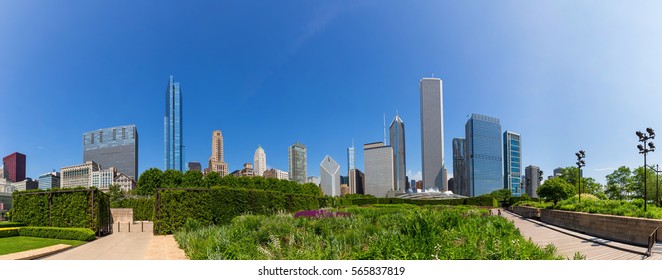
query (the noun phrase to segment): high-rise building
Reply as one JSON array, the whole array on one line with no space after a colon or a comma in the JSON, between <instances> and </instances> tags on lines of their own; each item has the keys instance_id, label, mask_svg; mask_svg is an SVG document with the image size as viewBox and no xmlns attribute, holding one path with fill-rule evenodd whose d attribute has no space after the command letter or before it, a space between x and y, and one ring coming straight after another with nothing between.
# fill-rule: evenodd
<instances>
[{"instance_id":1,"label":"high-rise building","mask_svg":"<svg viewBox=\"0 0 662 280\"><path fill-rule=\"evenodd\" d=\"M60 168L61 180L61 188L71 188L80 186L87 187L92 186L92 182L91 177L92 173L101 169L98 163L92 161L88 161L87 163L81 164L65 167Z\"/></svg>"},{"instance_id":2,"label":"high-rise building","mask_svg":"<svg viewBox=\"0 0 662 280\"><path fill-rule=\"evenodd\" d=\"M512 196L518 197L522 195L524 191L524 186L521 182L521 138L520 134L510 131L505 131L503 135L504 183L504 188L511 190Z\"/></svg>"},{"instance_id":3,"label":"high-rise building","mask_svg":"<svg viewBox=\"0 0 662 280\"><path fill-rule=\"evenodd\" d=\"M389 192L394 190L393 153L393 149L389 146L385 146L383 142L376 142L374 143L369 143L364 145L364 165L366 170L365 173L365 194L369 194L378 197L386 197Z\"/></svg>"},{"instance_id":4,"label":"high-rise building","mask_svg":"<svg viewBox=\"0 0 662 280\"><path fill-rule=\"evenodd\" d=\"M543 173L538 166L529 165L525 169L525 188L526 192L529 197L538 198L537 191L538 187L541 185L542 177Z\"/></svg>"},{"instance_id":5,"label":"high-rise building","mask_svg":"<svg viewBox=\"0 0 662 280\"><path fill-rule=\"evenodd\" d=\"M56 189L60 188L60 173L58 172L53 171L53 172L46 173L40 176L38 182L38 188L42 190L47 190Z\"/></svg>"},{"instance_id":6,"label":"high-rise building","mask_svg":"<svg viewBox=\"0 0 662 280\"><path fill-rule=\"evenodd\" d=\"M107 168L114 167L119 172L123 173L136 180L138 175L138 133L135 125L126 125L85 132L83 135L83 162L93 161L99 164L103 168Z\"/></svg>"},{"instance_id":7,"label":"high-rise building","mask_svg":"<svg viewBox=\"0 0 662 280\"><path fill-rule=\"evenodd\" d=\"M448 181L448 191L450 191L454 193L456 193L455 180L455 178L450 178Z\"/></svg>"},{"instance_id":8,"label":"high-rise building","mask_svg":"<svg viewBox=\"0 0 662 280\"><path fill-rule=\"evenodd\" d=\"M202 167L200 163L198 162L188 162L188 170L198 171L202 172Z\"/></svg>"},{"instance_id":9,"label":"high-rise building","mask_svg":"<svg viewBox=\"0 0 662 280\"><path fill-rule=\"evenodd\" d=\"M320 178L316 176L308 176L306 180L306 183L311 183L316 185L320 185L321 183Z\"/></svg>"},{"instance_id":10,"label":"high-rise building","mask_svg":"<svg viewBox=\"0 0 662 280\"><path fill-rule=\"evenodd\" d=\"M5 175L4 178L12 182L18 182L26 180L26 155L16 152L3 158L4 171Z\"/></svg>"},{"instance_id":11,"label":"high-rise building","mask_svg":"<svg viewBox=\"0 0 662 280\"><path fill-rule=\"evenodd\" d=\"M164 120L164 135L165 157L165 170L171 169L183 171L183 147L183 118L182 111L183 101L179 82L174 82L172 74L169 78L165 94L166 98L166 102Z\"/></svg>"},{"instance_id":12,"label":"high-rise building","mask_svg":"<svg viewBox=\"0 0 662 280\"><path fill-rule=\"evenodd\" d=\"M333 196L340 196L340 165L327 155L320 164L320 183L322 191L324 195Z\"/></svg>"},{"instance_id":13,"label":"high-rise building","mask_svg":"<svg viewBox=\"0 0 662 280\"><path fill-rule=\"evenodd\" d=\"M265 171L263 176L266 178L275 178L283 180L288 180L288 172L287 172L277 169L272 168Z\"/></svg>"},{"instance_id":14,"label":"high-rise building","mask_svg":"<svg viewBox=\"0 0 662 280\"><path fill-rule=\"evenodd\" d=\"M347 147L348 166L348 173L349 175L349 171L356 168L355 161L355 150L353 140L352 142L352 146L348 148ZM351 187L350 188L351 190Z\"/></svg>"},{"instance_id":15,"label":"high-rise building","mask_svg":"<svg viewBox=\"0 0 662 280\"><path fill-rule=\"evenodd\" d=\"M405 130L404 123L397 113L389 128L390 144L393 150L393 158L394 184L395 190L403 192L406 191L406 163L405 140Z\"/></svg>"},{"instance_id":16,"label":"high-rise building","mask_svg":"<svg viewBox=\"0 0 662 280\"><path fill-rule=\"evenodd\" d=\"M255 176L263 176L265 171L266 171L266 155L263 149L259 144L258 147L255 152L254 157L254 170Z\"/></svg>"},{"instance_id":17,"label":"high-rise building","mask_svg":"<svg viewBox=\"0 0 662 280\"><path fill-rule=\"evenodd\" d=\"M297 142L289 147L288 151L289 173L289 177L291 181L295 181L301 183L305 183L307 176L307 164L306 145Z\"/></svg>"},{"instance_id":18,"label":"high-rise building","mask_svg":"<svg viewBox=\"0 0 662 280\"><path fill-rule=\"evenodd\" d=\"M228 175L228 164L224 160L224 149L223 138L221 130L214 130L212 134L212 152L211 156L209 160L209 165L207 171L210 172L216 172L220 174L220 176L224 176Z\"/></svg>"},{"instance_id":19,"label":"high-rise building","mask_svg":"<svg viewBox=\"0 0 662 280\"><path fill-rule=\"evenodd\" d=\"M20 191L33 190L38 189L38 182L33 180L29 177L24 180L18 182L12 183L13 186L16 191Z\"/></svg>"},{"instance_id":20,"label":"high-rise building","mask_svg":"<svg viewBox=\"0 0 662 280\"><path fill-rule=\"evenodd\" d=\"M108 168L92 172L91 177L91 186L99 189L105 191L107 191L114 182L117 173L117 169L113 167Z\"/></svg>"},{"instance_id":21,"label":"high-rise building","mask_svg":"<svg viewBox=\"0 0 662 280\"><path fill-rule=\"evenodd\" d=\"M479 114L473 114L467 122L465 127L466 131L466 153L465 157L467 160L467 180L469 191L468 196L479 196L484 194L488 194L496 190L503 188L503 176L502 141L501 128L499 119Z\"/></svg>"},{"instance_id":22,"label":"high-rise building","mask_svg":"<svg viewBox=\"0 0 662 280\"><path fill-rule=\"evenodd\" d=\"M553 175L551 176L555 177L559 177L563 175L563 169L562 167L558 167L553 170Z\"/></svg>"},{"instance_id":23,"label":"high-rise building","mask_svg":"<svg viewBox=\"0 0 662 280\"><path fill-rule=\"evenodd\" d=\"M452 142L453 148L453 168L454 188L452 191L456 194L464 195L465 196L469 196L469 191L467 183L466 174L466 161L465 157L466 149L466 140L463 138L453 138Z\"/></svg>"},{"instance_id":24,"label":"high-rise building","mask_svg":"<svg viewBox=\"0 0 662 280\"><path fill-rule=\"evenodd\" d=\"M352 194L365 194L364 187L365 176L363 172L360 170L355 168L350 170L348 175L349 179L349 193Z\"/></svg>"},{"instance_id":25,"label":"high-rise building","mask_svg":"<svg viewBox=\"0 0 662 280\"><path fill-rule=\"evenodd\" d=\"M444 159L443 103L442 90L442 81L437 78L423 78L420 82L421 140L422 164L422 169L423 189L429 189L442 190L446 188L446 179L443 172L445 166Z\"/></svg>"}]
</instances>

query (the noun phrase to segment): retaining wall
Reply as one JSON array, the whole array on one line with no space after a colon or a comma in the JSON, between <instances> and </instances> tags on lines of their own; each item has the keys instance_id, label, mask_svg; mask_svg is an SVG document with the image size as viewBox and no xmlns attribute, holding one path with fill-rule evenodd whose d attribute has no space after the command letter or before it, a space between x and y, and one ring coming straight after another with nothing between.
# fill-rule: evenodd
<instances>
[{"instance_id":1,"label":"retaining wall","mask_svg":"<svg viewBox=\"0 0 662 280\"><path fill-rule=\"evenodd\" d=\"M111 208L111 215L114 223L120 222L121 223L133 223L133 209L131 208Z\"/></svg>"}]
</instances>

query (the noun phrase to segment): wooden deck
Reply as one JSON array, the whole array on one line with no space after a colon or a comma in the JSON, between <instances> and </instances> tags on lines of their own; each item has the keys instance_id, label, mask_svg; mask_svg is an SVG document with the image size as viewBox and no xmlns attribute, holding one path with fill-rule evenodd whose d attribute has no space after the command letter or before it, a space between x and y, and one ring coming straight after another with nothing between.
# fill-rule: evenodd
<instances>
[{"instance_id":1,"label":"wooden deck","mask_svg":"<svg viewBox=\"0 0 662 280\"><path fill-rule=\"evenodd\" d=\"M511 220L524 236L540 246L545 246L551 243L557 248L557 254L564 256L567 258L572 259L577 252L585 256L587 260L662 260L662 253L655 253L650 257L646 258L645 255L647 248L603 239L583 234L551 225L532 219L525 219L520 216L502 209L501 212L503 217Z\"/></svg>"}]
</instances>

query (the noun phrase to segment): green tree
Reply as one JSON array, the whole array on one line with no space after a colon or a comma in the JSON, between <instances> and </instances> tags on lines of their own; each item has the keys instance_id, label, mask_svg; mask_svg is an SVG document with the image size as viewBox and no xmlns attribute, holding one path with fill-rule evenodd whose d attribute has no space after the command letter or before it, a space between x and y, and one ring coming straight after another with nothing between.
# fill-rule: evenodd
<instances>
[{"instance_id":1,"label":"green tree","mask_svg":"<svg viewBox=\"0 0 662 280\"><path fill-rule=\"evenodd\" d=\"M613 172L606 176L607 183L605 191L605 195L610 199L615 200L623 200L631 198L634 191L632 181L632 172L629 168L625 166L621 166Z\"/></svg>"},{"instance_id":2,"label":"green tree","mask_svg":"<svg viewBox=\"0 0 662 280\"><path fill-rule=\"evenodd\" d=\"M222 182L222 179L219 173L215 172L210 172L204 175L204 185L208 187L221 186Z\"/></svg>"},{"instance_id":3,"label":"green tree","mask_svg":"<svg viewBox=\"0 0 662 280\"><path fill-rule=\"evenodd\" d=\"M136 188L136 193L139 195L154 195L156 188L160 188L162 184L163 177L163 173L160 169L156 168L150 168L142 173L139 177Z\"/></svg>"},{"instance_id":4,"label":"green tree","mask_svg":"<svg viewBox=\"0 0 662 280\"><path fill-rule=\"evenodd\" d=\"M646 185L647 191L645 200L650 202L655 200L656 192L656 175L654 171L649 168L644 169L644 167L639 167L633 170L632 182L633 196L630 198L644 198L644 172L646 172L646 179L647 183Z\"/></svg>"},{"instance_id":5,"label":"green tree","mask_svg":"<svg viewBox=\"0 0 662 280\"><path fill-rule=\"evenodd\" d=\"M500 189L490 193L489 195L500 201L502 205L506 205L508 202L508 201L512 195L512 192L508 189Z\"/></svg>"},{"instance_id":6,"label":"green tree","mask_svg":"<svg viewBox=\"0 0 662 280\"><path fill-rule=\"evenodd\" d=\"M581 193L592 194L598 196L602 196L601 194L604 188L601 184L597 183L595 179L590 177L581 176ZM569 167L561 168L561 177L568 183L575 188L575 193L577 193L579 174L579 168L571 166Z\"/></svg>"},{"instance_id":7,"label":"green tree","mask_svg":"<svg viewBox=\"0 0 662 280\"><path fill-rule=\"evenodd\" d=\"M108 192L111 205L114 205L120 202L125 196L126 195L124 191L122 191L119 185L114 184L109 186L109 190Z\"/></svg>"},{"instance_id":8,"label":"green tree","mask_svg":"<svg viewBox=\"0 0 662 280\"><path fill-rule=\"evenodd\" d=\"M546 200L551 200L555 206L558 201L566 199L574 194L574 188L561 177L557 177L545 181L537 190L538 196Z\"/></svg>"},{"instance_id":9,"label":"green tree","mask_svg":"<svg viewBox=\"0 0 662 280\"><path fill-rule=\"evenodd\" d=\"M189 170L184 173L184 174L182 178L181 186L183 187L190 188L198 188L205 187L206 185L204 181L204 177L202 173L200 171L194 170Z\"/></svg>"},{"instance_id":10,"label":"green tree","mask_svg":"<svg viewBox=\"0 0 662 280\"><path fill-rule=\"evenodd\" d=\"M173 188L177 188L182 186L183 173L178 170L170 169L163 172L163 174L162 187Z\"/></svg>"}]
</instances>

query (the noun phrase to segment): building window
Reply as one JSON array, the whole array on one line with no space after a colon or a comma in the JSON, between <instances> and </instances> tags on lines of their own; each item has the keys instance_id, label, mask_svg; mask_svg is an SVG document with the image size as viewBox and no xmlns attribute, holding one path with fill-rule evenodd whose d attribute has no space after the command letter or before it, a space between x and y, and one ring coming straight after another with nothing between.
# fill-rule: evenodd
<instances>
[{"instance_id":1,"label":"building window","mask_svg":"<svg viewBox=\"0 0 662 280\"><path fill-rule=\"evenodd\" d=\"M122 128L122 139L126 139L126 128Z\"/></svg>"},{"instance_id":2,"label":"building window","mask_svg":"<svg viewBox=\"0 0 662 280\"><path fill-rule=\"evenodd\" d=\"M95 133L92 133L91 136L91 144L94 144L95 142Z\"/></svg>"},{"instance_id":3,"label":"building window","mask_svg":"<svg viewBox=\"0 0 662 280\"><path fill-rule=\"evenodd\" d=\"M99 142L102 143L103 143L103 132L102 130L99 134Z\"/></svg>"},{"instance_id":4,"label":"building window","mask_svg":"<svg viewBox=\"0 0 662 280\"><path fill-rule=\"evenodd\" d=\"M113 141L117 140L116 137L116 129L113 129Z\"/></svg>"}]
</instances>

